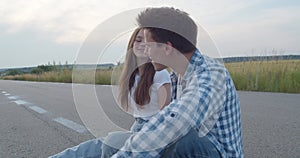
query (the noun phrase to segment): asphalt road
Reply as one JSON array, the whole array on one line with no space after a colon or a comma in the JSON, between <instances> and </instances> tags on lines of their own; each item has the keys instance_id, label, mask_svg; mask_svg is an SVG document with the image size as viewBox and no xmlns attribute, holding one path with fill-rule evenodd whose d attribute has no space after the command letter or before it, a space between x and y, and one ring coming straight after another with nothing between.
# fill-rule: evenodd
<instances>
[{"instance_id":1,"label":"asphalt road","mask_svg":"<svg viewBox=\"0 0 300 158\"><path fill-rule=\"evenodd\" d=\"M121 112L117 106L113 98L112 91L110 86L94 86L98 103L101 104L106 115L100 114L95 110L91 110L93 102L86 101L87 104L82 108L77 104L82 104L79 100L85 100L77 97L80 93L87 95L87 98L93 96L83 91L72 93L72 84L54 83L45 83L14 81L6 81L0 80L0 158L18 158L22 157L26 158L45 157L55 154L68 147L74 146L86 140L106 134L101 128L110 128L111 125L106 122L101 121L108 117L113 122L117 125L128 130L132 122L132 117ZM243 141L245 153L245 157L300 157L300 123L299 119L300 111L300 94L265 93L257 92L244 92L238 91L241 103L243 132ZM86 117L93 113L99 114L93 123L89 121L92 117ZM93 130L92 126L99 126ZM77 87L86 85L75 85ZM74 103L74 94L76 99Z\"/></svg>"}]
</instances>

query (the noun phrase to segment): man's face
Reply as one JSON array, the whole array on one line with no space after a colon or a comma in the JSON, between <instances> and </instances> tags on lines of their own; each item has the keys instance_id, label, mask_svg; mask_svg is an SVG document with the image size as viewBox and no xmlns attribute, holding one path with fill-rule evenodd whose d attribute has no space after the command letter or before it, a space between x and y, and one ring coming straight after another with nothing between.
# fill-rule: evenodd
<instances>
[{"instance_id":1,"label":"man's face","mask_svg":"<svg viewBox=\"0 0 300 158\"><path fill-rule=\"evenodd\" d=\"M165 45L163 44L158 43L155 41L153 39L150 32L146 29L144 29L145 44L146 46L145 53L149 56L152 61L152 63L156 71L158 71L162 70L166 68L166 58Z\"/></svg>"}]
</instances>

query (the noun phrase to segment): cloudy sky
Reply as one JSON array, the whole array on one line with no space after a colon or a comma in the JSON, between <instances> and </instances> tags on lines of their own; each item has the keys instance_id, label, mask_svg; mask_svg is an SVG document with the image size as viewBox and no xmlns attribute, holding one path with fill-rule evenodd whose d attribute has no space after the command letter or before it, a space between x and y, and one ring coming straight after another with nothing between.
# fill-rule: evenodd
<instances>
[{"instance_id":1,"label":"cloudy sky","mask_svg":"<svg viewBox=\"0 0 300 158\"><path fill-rule=\"evenodd\" d=\"M222 57L237 56L268 55L296 54L300 55L300 0L242 0L188 0L124 0L120 1L110 0L79 0L75 1L69 0L0 0L0 68L8 68L30 66L35 66L51 62L72 63L76 60L79 50L92 31L98 26L115 15L131 9L162 6L172 6L188 12L208 33L216 45ZM110 45L110 49L120 53L114 53L104 56L100 63L116 62L120 59L120 55L126 47L126 41L129 35L129 33L122 36L114 37L115 43ZM125 21L120 21L120 25L124 25Z\"/></svg>"}]
</instances>

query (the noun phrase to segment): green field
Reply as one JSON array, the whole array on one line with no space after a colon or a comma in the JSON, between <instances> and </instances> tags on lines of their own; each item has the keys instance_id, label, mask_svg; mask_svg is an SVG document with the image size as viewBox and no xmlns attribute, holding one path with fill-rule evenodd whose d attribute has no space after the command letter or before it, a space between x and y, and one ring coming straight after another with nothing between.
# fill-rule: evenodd
<instances>
[{"instance_id":1,"label":"green field","mask_svg":"<svg viewBox=\"0 0 300 158\"><path fill-rule=\"evenodd\" d=\"M276 92L291 93L300 93L300 60L279 60L275 61L253 61L243 62L229 63L225 63L226 68L228 69L234 81L237 90L248 91ZM84 69L72 71L71 69L62 69L60 70L52 71L35 74L24 74L5 76L1 79L14 80L38 81L57 82L69 82L94 84L111 84L112 69L99 69L95 72L88 69ZM115 75L113 78L117 78ZM117 75L117 73L112 74Z\"/></svg>"},{"instance_id":2,"label":"green field","mask_svg":"<svg viewBox=\"0 0 300 158\"><path fill-rule=\"evenodd\" d=\"M300 60L280 60L276 61L254 61L246 62L228 63L224 64L229 71L234 81L235 85L238 90L249 91L277 92L296 93L300 93Z\"/></svg>"}]
</instances>

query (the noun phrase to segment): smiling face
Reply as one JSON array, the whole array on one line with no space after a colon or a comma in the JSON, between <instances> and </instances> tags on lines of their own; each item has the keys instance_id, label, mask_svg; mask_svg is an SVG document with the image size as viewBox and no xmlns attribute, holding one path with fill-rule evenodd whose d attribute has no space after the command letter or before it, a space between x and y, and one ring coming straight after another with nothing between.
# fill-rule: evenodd
<instances>
[{"instance_id":1,"label":"smiling face","mask_svg":"<svg viewBox=\"0 0 300 158\"><path fill-rule=\"evenodd\" d=\"M146 29L144 30L145 42L146 48L145 52L150 58L155 69L155 70L159 71L164 69L167 68L166 63L166 55L165 44L159 43L158 43L155 41L153 39L150 32Z\"/></svg>"},{"instance_id":2,"label":"smiling face","mask_svg":"<svg viewBox=\"0 0 300 158\"><path fill-rule=\"evenodd\" d=\"M148 58L148 57L145 53L145 40L143 30L141 29L137 34L134 41L133 46L133 51L136 57L139 58Z\"/></svg>"}]
</instances>

